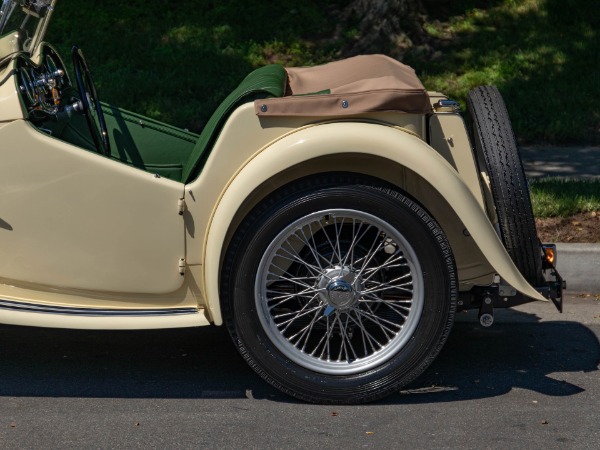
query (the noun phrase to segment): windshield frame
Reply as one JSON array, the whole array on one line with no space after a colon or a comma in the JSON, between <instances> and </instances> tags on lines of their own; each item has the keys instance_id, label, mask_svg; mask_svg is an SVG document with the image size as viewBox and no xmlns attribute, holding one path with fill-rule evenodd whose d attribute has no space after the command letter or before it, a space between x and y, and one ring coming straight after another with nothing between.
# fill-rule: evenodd
<instances>
[{"instance_id":1,"label":"windshield frame","mask_svg":"<svg viewBox=\"0 0 600 450\"><path fill-rule=\"evenodd\" d=\"M33 55L36 50L43 39L49 22L57 0L3 0L0 9L0 37L11 31L21 31L24 25L31 20L38 21L33 28L34 30L33 35L22 36L22 48L19 50L25 51ZM15 11L19 11L23 18L19 21L21 29L13 30L5 29L11 17L15 15Z\"/></svg>"},{"instance_id":2,"label":"windshield frame","mask_svg":"<svg viewBox=\"0 0 600 450\"><path fill-rule=\"evenodd\" d=\"M16 1L12 0L3 0L0 9L0 36L4 34L4 29L14 10L16 6Z\"/></svg>"}]
</instances>

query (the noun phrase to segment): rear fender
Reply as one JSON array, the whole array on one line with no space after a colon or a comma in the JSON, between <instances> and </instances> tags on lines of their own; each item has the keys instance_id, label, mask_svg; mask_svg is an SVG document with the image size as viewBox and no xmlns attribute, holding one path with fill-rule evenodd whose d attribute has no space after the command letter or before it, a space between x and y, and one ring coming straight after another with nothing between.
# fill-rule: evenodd
<instances>
[{"instance_id":1,"label":"rear fender","mask_svg":"<svg viewBox=\"0 0 600 450\"><path fill-rule=\"evenodd\" d=\"M237 212L247 198L254 190L277 174L296 165L328 155L357 154L376 156L411 170L427 180L444 198L460 219L491 266L507 283L523 294L537 300L546 301L523 277L510 258L483 209L454 168L441 156L421 139L399 128L369 123L341 122L304 127L286 135L253 155L231 180L215 208L207 231L204 258L204 285L208 308L215 324L222 324L219 297L220 265L225 247L227 232Z\"/></svg>"}]
</instances>

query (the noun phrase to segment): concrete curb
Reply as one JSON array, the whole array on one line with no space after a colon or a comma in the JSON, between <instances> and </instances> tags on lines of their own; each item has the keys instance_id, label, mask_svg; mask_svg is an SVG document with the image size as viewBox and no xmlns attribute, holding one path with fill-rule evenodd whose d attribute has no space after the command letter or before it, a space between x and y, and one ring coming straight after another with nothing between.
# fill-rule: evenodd
<instances>
[{"instance_id":1,"label":"concrete curb","mask_svg":"<svg viewBox=\"0 0 600 450\"><path fill-rule=\"evenodd\" d=\"M557 269L560 274L567 283L567 290L571 292L592 292L596 293L600 292L600 244L579 244L557 243Z\"/></svg>"}]
</instances>

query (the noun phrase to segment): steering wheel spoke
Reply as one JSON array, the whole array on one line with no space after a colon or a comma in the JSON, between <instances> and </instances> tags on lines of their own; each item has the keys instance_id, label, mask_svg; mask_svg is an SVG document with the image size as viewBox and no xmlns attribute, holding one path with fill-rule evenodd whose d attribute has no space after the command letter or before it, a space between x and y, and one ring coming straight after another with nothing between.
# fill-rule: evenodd
<instances>
[{"instance_id":1,"label":"steering wheel spoke","mask_svg":"<svg viewBox=\"0 0 600 450\"><path fill-rule=\"evenodd\" d=\"M104 116L94 83L86 61L82 51L76 44L72 49L72 56L75 75L82 109L82 113L85 117L93 140L98 153L108 156L111 154L110 145L107 128ZM96 123L92 114L93 110L97 116L99 127Z\"/></svg>"}]
</instances>

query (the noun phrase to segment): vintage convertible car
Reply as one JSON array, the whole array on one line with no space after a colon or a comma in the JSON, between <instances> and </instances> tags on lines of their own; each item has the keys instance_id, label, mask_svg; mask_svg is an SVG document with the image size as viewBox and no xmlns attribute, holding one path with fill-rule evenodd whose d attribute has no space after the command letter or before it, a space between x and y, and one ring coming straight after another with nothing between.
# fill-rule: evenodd
<instances>
[{"instance_id":1,"label":"vintage convertible car","mask_svg":"<svg viewBox=\"0 0 600 450\"><path fill-rule=\"evenodd\" d=\"M99 101L88 66L79 47L72 48L73 72L70 77L57 50L43 40L56 0L3 0L0 9L0 323L30 326L99 329L140 329L226 325L240 354L261 377L284 392L311 402L356 403L379 399L415 379L435 358L449 335L456 310L478 309L482 325L491 326L494 309L535 300L553 300L560 309L563 282L554 268L555 246L539 244L535 228L528 188L505 106L496 88L475 88L468 96L467 126L456 103L439 93L426 91L412 69L383 55L361 56L316 67L287 69L276 64L255 70L226 98L199 135Z\"/></svg>"}]
</instances>

